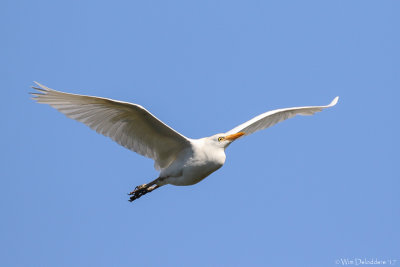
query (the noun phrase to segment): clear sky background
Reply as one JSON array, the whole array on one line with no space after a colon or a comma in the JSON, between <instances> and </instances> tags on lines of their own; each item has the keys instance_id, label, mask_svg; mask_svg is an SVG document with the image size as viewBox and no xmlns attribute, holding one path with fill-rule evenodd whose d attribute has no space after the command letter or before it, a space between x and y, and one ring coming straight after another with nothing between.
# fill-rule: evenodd
<instances>
[{"instance_id":1,"label":"clear sky background","mask_svg":"<svg viewBox=\"0 0 400 267\"><path fill-rule=\"evenodd\" d=\"M395 259L400 266L399 128L400 66L399 1L340 0L330 1L46 1L7 0L0 3L2 95L0 193L1 218L0 266L336 266L335 261L340 258ZM197 185L189 187L166 186L130 204L126 192L157 177L152 161L128 150L47 106L34 103L27 94L35 80L55 89L75 93L101 96L141 104L165 122L188 137L198 138L226 131L258 114L272 109L295 106L328 104L336 95L340 96L339 105L310 117L297 117L235 142L227 150L227 160L225 166Z\"/></svg>"}]
</instances>

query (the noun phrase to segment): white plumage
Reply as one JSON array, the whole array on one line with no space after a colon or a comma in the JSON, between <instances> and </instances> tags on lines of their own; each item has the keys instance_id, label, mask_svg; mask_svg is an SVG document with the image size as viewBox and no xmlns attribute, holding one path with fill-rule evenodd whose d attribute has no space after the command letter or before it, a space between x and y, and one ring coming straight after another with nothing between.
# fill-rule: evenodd
<instances>
[{"instance_id":1,"label":"white plumage","mask_svg":"<svg viewBox=\"0 0 400 267\"><path fill-rule=\"evenodd\" d=\"M32 93L36 102L50 105L70 118L80 121L99 133L109 137L121 145L142 155L153 159L155 168L160 171L159 177L150 183L136 187L130 194L132 201L151 191L165 184L182 185L191 185L200 181L221 167L225 161L225 150L227 146L240 137L269 127L277 123L297 115L310 115L337 104L338 96L329 105L323 106L295 107L268 111L238 126L227 132L200 139L190 139L179 133L161 121L143 107L139 105L105 98L66 93L54 90L40 84L36 83L40 88L32 87L40 91L36 93Z\"/></svg>"}]
</instances>

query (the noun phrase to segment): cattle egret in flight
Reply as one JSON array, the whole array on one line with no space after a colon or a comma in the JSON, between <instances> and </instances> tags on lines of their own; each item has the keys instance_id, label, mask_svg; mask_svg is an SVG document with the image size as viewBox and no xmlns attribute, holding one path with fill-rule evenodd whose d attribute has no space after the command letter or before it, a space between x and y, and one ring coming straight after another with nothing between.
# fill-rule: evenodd
<instances>
[{"instance_id":1,"label":"cattle egret in flight","mask_svg":"<svg viewBox=\"0 0 400 267\"><path fill-rule=\"evenodd\" d=\"M133 201L150 192L164 185L169 184L180 186L192 185L201 181L215 171L222 167L226 159L225 150L232 142L242 137L271 126L296 115L311 115L324 109L334 106L338 101L338 96L327 106L311 106L286 108L269 111L257 116L225 133L216 134L212 136L199 139L191 139L179 133L164 123L140 105L104 98L66 93L54 90L40 84L36 83L40 88L32 87L40 92L32 93L35 100L39 103L47 104L69 117L85 124L97 132L109 137L119 144L142 155L153 159L155 168L160 171L159 177L151 182L138 186L130 193L130 201Z\"/></svg>"}]
</instances>

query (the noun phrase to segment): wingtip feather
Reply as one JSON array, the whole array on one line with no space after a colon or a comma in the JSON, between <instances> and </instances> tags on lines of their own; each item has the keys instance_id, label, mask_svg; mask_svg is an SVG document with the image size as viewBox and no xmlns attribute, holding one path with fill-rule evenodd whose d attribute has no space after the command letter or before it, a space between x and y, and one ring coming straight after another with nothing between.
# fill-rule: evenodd
<instances>
[{"instance_id":1,"label":"wingtip feather","mask_svg":"<svg viewBox=\"0 0 400 267\"><path fill-rule=\"evenodd\" d=\"M32 88L43 91L50 91L50 88L47 87L35 81L33 81L36 85L40 87L41 88L33 87L32 85Z\"/></svg>"},{"instance_id":2,"label":"wingtip feather","mask_svg":"<svg viewBox=\"0 0 400 267\"><path fill-rule=\"evenodd\" d=\"M47 92L47 90L40 88L32 86L30 87L32 88L39 91L43 92Z\"/></svg>"},{"instance_id":3,"label":"wingtip feather","mask_svg":"<svg viewBox=\"0 0 400 267\"><path fill-rule=\"evenodd\" d=\"M339 96L336 96L328 106L329 107L335 106L338 102L339 98Z\"/></svg>"}]
</instances>

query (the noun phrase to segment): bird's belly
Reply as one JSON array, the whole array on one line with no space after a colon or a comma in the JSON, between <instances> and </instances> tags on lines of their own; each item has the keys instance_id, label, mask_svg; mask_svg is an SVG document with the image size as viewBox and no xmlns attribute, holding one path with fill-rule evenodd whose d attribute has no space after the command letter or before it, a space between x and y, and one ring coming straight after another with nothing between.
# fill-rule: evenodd
<instances>
[{"instance_id":1,"label":"bird's belly","mask_svg":"<svg viewBox=\"0 0 400 267\"><path fill-rule=\"evenodd\" d=\"M187 165L183 170L183 172L181 176L177 177L170 177L167 179L167 183L174 185L181 186L193 185L199 182L221 167L222 167L223 164L214 162L207 162L200 164L196 163Z\"/></svg>"}]
</instances>

